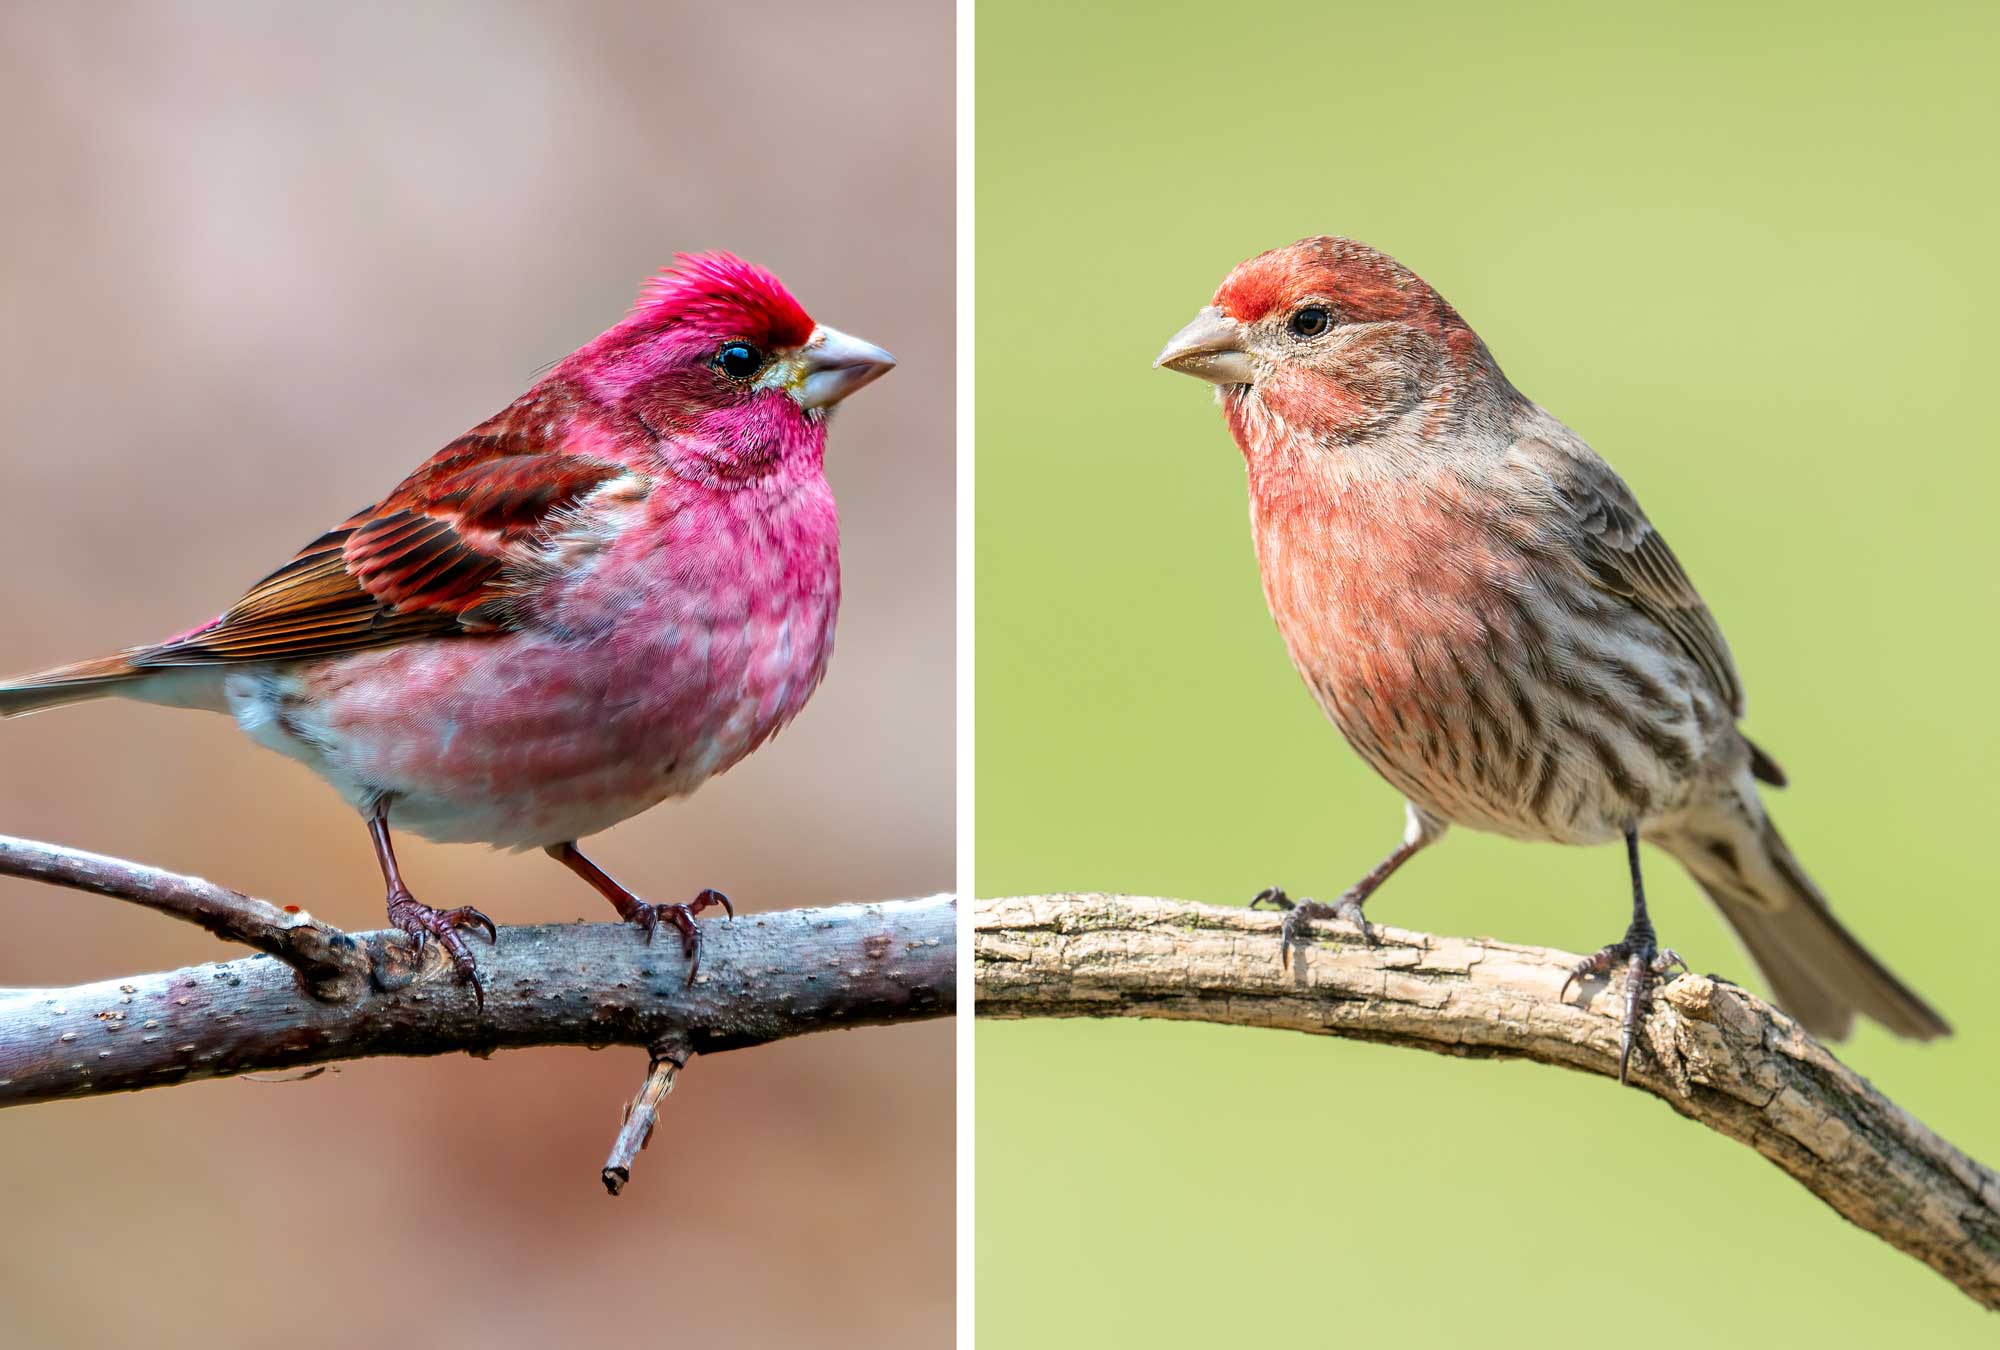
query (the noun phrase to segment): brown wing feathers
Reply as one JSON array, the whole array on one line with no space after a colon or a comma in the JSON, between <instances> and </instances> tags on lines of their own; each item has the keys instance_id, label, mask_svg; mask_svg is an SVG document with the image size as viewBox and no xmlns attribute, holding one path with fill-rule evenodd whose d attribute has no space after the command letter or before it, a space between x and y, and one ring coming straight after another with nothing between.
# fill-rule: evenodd
<instances>
[{"instance_id":1,"label":"brown wing feathers","mask_svg":"<svg viewBox=\"0 0 2000 1350\"><path fill-rule=\"evenodd\" d=\"M1703 670L1731 710L1740 718L1744 709L1743 689L1720 629L1673 552L1620 485L1611 488L1579 479L1557 486L1581 528L1582 558L1599 586L1626 599L1669 632Z\"/></svg>"},{"instance_id":2,"label":"brown wing feathers","mask_svg":"<svg viewBox=\"0 0 2000 1350\"><path fill-rule=\"evenodd\" d=\"M1739 719L1745 708L1742 686L1722 631L1667 542L1644 516L1622 483L1615 481L1593 483L1583 472L1556 487L1581 530L1581 557L1597 585L1625 599L1666 630L1697 663ZM1772 786L1786 786L1786 776L1775 760L1747 737L1753 777Z\"/></svg>"},{"instance_id":3,"label":"brown wing feathers","mask_svg":"<svg viewBox=\"0 0 2000 1350\"><path fill-rule=\"evenodd\" d=\"M566 454L517 451L518 442L504 435L474 433L445 448L386 498L321 536L254 586L216 622L167 643L41 672L0 687L0 716L88 697L159 668L316 658L421 638L489 631L506 573L554 513L572 505L599 485L626 472L622 466Z\"/></svg>"},{"instance_id":4,"label":"brown wing feathers","mask_svg":"<svg viewBox=\"0 0 2000 1350\"><path fill-rule=\"evenodd\" d=\"M422 469L388 498L322 536L253 589L215 625L180 641L133 654L136 666L302 659L422 638L485 630L467 614L493 598L506 568L551 514L623 471L619 466L568 455L495 453L467 465L463 448L447 448L448 461Z\"/></svg>"}]
</instances>

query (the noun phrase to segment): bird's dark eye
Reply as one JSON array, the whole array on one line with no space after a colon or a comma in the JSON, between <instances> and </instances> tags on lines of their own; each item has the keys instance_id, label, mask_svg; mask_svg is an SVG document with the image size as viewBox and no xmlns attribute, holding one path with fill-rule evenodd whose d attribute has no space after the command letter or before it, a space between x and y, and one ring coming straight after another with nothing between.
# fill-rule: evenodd
<instances>
[{"instance_id":1,"label":"bird's dark eye","mask_svg":"<svg viewBox=\"0 0 2000 1350\"><path fill-rule=\"evenodd\" d=\"M746 379L755 374L763 362L762 354L757 348L747 343L733 342L722 347L716 356L715 363L728 377L739 380Z\"/></svg>"},{"instance_id":2,"label":"bird's dark eye","mask_svg":"<svg viewBox=\"0 0 2000 1350\"><path fill-rule=\"evenodd\" d=\"M1332 316L1327 308L1317 305L1309 305L1292 314L1289 324L1290 331L1300 338L1314 338L1326 332L1332 323Z\"/></svg>"}]
</instances>

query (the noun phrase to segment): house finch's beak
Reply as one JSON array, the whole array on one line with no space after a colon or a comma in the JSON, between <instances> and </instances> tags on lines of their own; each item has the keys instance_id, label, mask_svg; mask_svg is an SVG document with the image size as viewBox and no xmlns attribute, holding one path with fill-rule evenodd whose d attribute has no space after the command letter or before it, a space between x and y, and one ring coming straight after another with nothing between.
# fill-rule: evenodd
<instances>
[{"instance_id":1,"label":"house finch's beak","mask_svg":"<svg viewBox=\"0 0 2000 1350\"><path fill-rule=\"evenodd\" d=\"M896 360L890 353L867 342L821 324L792 358L795 365L789 388L800 406L809 409L827 408L896 367Z\"/></svg>"},{"instance_id":2,"label":"house finch's beak","mask_svg":"<svg viewBox=\"0 0 2000 1350\"><path fill-rule=\"evenodd\" d=\"M1221 385L1251 384L1254 379L1252 359L1244 344L1241 325L1213 305L1204 309L1169 341L1154 363L1156 368L1165 368Z\"/></svg>"}]
</instances>

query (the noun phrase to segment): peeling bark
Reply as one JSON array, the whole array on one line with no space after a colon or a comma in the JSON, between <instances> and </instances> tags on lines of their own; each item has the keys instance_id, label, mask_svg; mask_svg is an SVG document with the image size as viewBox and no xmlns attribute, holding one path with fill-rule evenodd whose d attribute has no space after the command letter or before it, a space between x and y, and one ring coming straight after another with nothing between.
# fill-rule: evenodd
<instances>
[{"instance_id":1,"label":"peeling bark","mask_svg":"<svg viewBox=\"0 0 2000 1350\"><path fill-rule=\"evenodd\" d=\"M1363 946L1350 926L1324 923L1288 972L1279 966L1279 914L1096 893L979 900L974 911L974 976L979 1017L1150 1017L1285 1029L1402 1045L1455 1056L1523 1058L1617 1078L1620 1000L1601 980L1584 984L1564 1003L1556 997L1577 955L1489 940L1442 937L1377 926L1378 947ZM1693 1120L1756 1149L1850 1221L1930 1266L1987 1308L2000 1308L2000 1176L1958 1151L1840 1062L1781 1012L1731 983L1687 974L1657 990L1644 1046L1634 1053L1632 1082Z\"/></svg>"}]
</instances>

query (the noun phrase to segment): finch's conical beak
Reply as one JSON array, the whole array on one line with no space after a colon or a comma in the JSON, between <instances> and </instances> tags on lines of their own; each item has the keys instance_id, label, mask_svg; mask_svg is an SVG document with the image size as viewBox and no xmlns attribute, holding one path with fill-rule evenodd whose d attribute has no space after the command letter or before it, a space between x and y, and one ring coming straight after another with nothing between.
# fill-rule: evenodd
<instances>
[{"instance_id":1,"label":"finch's conical beak","mask_svg":"<svg viewBox=\"0 0 2000 1350\"><path fill-rule=\"evenodd\" d=\"M1248 385L1254 381L1253 359L1244 344L1242 326L1216 307L1212 306L1203 309L1169 341L1154 363L1156 368L1166 368L1220 385Z\"/></svg>"},{"instance_id":2,"label":"finch's conical beak","mask_svg":"<svg viewBox=\"0 0 2000 1350\"><path fill-rule=\"evenodd\" d=\"M810 410L830 407L895 367L897 363L892 354L867 342L821 324L795 357L798 372L791 391L800 405Z\"/></svg>"}]
</instances>

